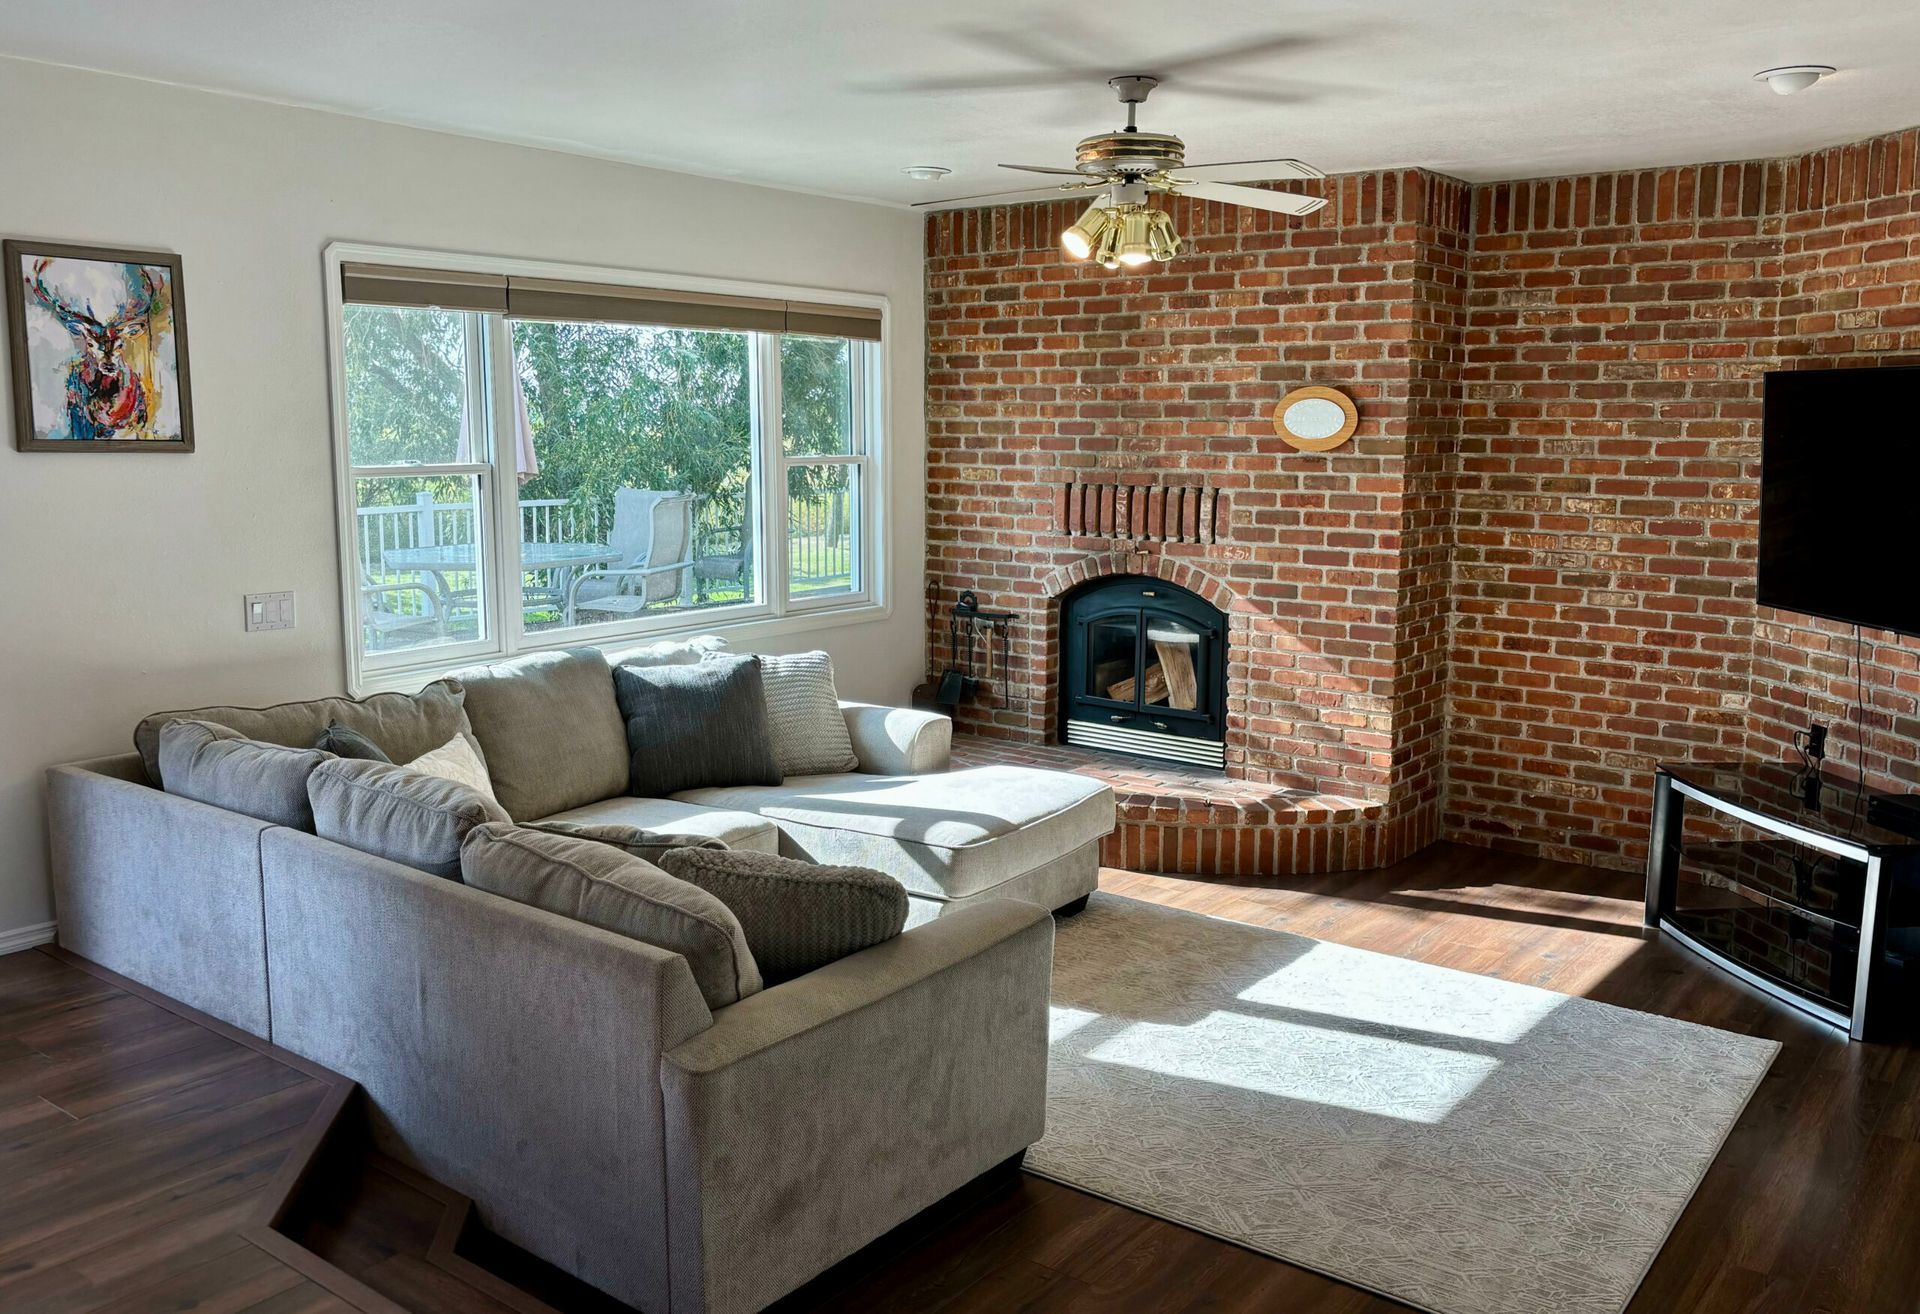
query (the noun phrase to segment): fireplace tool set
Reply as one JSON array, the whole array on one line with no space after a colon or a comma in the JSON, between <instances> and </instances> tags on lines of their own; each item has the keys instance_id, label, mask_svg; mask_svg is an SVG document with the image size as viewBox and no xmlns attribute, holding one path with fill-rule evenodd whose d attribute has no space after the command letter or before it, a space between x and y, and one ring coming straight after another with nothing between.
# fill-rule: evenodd
<instances>
[{"instance_id":1,"label":"fireplace tool set","mask_svg":"<svg viewBox=\"0 0 1920 1314\"><path fill-rule=\"evenodd\" d=\"M949 614L949 663L937 682L935 701L950 708L997 679L999 683L998 707L1007 707L1006 676L1013 612L981 610L975 592L964 589Z\"/></svg>"}]
</instances>

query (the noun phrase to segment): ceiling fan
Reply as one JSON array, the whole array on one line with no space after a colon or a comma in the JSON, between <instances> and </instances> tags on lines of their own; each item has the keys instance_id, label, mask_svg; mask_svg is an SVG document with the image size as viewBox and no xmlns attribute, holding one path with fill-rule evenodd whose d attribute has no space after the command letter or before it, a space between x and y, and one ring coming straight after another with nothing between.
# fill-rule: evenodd
<instances>
[{"instance_id":1,"label":"ceiling fan","mask_svg":"<svg viewBox=\"0 0 1920 1314\"><path fill-rule=\"evenodd\" d=\"M1108 79L1127 109L1127 125L1118 131L1087 137L1078 144L1074 168L1002 164L1004 169L1077 178L1052 188L972 195L916 204L916 208L933 211L1094 195L1088 210L1061 235L1062 246L1073 260L1093 259L1108 268L1133 267L1174 258L1181 246L1169 214L1148 204L1152 194L1180 195L1297 216L1309 215L1325 206L1327 198L1231 184L1250 181L1319 179L1323 172L1294 159L1254 160L1187 166L1183 141L1175 135L1140 131L1135 122L1137 108L1160 81L1151 75L1127 75Z\"/></svg>"}]
</instances>

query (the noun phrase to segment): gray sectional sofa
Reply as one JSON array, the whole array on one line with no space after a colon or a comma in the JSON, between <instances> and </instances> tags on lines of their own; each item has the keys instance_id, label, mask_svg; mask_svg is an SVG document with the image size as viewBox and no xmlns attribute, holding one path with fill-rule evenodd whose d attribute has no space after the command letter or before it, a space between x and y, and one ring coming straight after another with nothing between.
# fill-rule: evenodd
<instances>
[{"instance_id":1,"label":"gray sectional sofa","mask_svg":"<svg viewBox=\"0 0 1920 1314\"><path fill-rule=\"evenodd\" d=\"M1082 899L1096 885L1098 840L1113 826L1112 794L1083 778L1005 768L948 771L945 718L861 704L842 705L860 771L658 799L628 798L609 659L578 649L462 672L420 694L196 712L254 739L305 746L332 719L424 753L446 727L463 725L484 753L500 802L517 822L564 817L715 836L730 845L884 869L908 887L915 911L904 934L723 1007L709 1008L681 956L306 833L165 792L156 780L155 718L141 725L138 753L53 768L48 801L59 940L63 947L359 1081L381 1147L468 1195L495 1232L644 1311L756 1310L1039 1138L1043 1126L1053 909Z\"/></svg>"}]
</instances>

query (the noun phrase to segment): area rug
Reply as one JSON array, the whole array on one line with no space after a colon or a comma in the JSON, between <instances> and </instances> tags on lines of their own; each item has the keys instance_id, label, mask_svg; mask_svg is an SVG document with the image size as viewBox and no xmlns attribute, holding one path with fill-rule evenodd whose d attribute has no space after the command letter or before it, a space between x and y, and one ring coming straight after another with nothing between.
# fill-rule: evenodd
<instances>
[{"instance_id":1,"label":"area rug","mask_svg":"<svg viewBox=\"0 0 1920 1314\"><path fill-rule=\"evenodd\" d=\"M1027 1155L1028 1170L1438 1314L1620 1314L1778 1051L1777 1044L1526 986L1097 893L1083 913L1058 925L1047 1134Z\"/></svg>"}]
</instances>

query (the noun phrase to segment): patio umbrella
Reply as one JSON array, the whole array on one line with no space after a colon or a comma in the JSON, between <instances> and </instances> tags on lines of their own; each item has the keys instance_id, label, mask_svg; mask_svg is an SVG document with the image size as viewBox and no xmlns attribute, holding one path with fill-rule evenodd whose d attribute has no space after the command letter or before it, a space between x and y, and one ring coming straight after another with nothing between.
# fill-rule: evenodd
<instances>
[{"instance_id":1,"label":"patio umbrella","mask_svg":"<svg viewBox=\"0 0 1920 1314\"><path fill-rule=\"evenodd\" d=\"M539 474L540 468L532 436L527 404L520 376L516 371L513 377L514 408L513 423L516 473L519 485L524 486ZM474 459L468 414L463 409L458 438L455 459L456 463L471 463Z\"/></svg>"}]
</instances>

